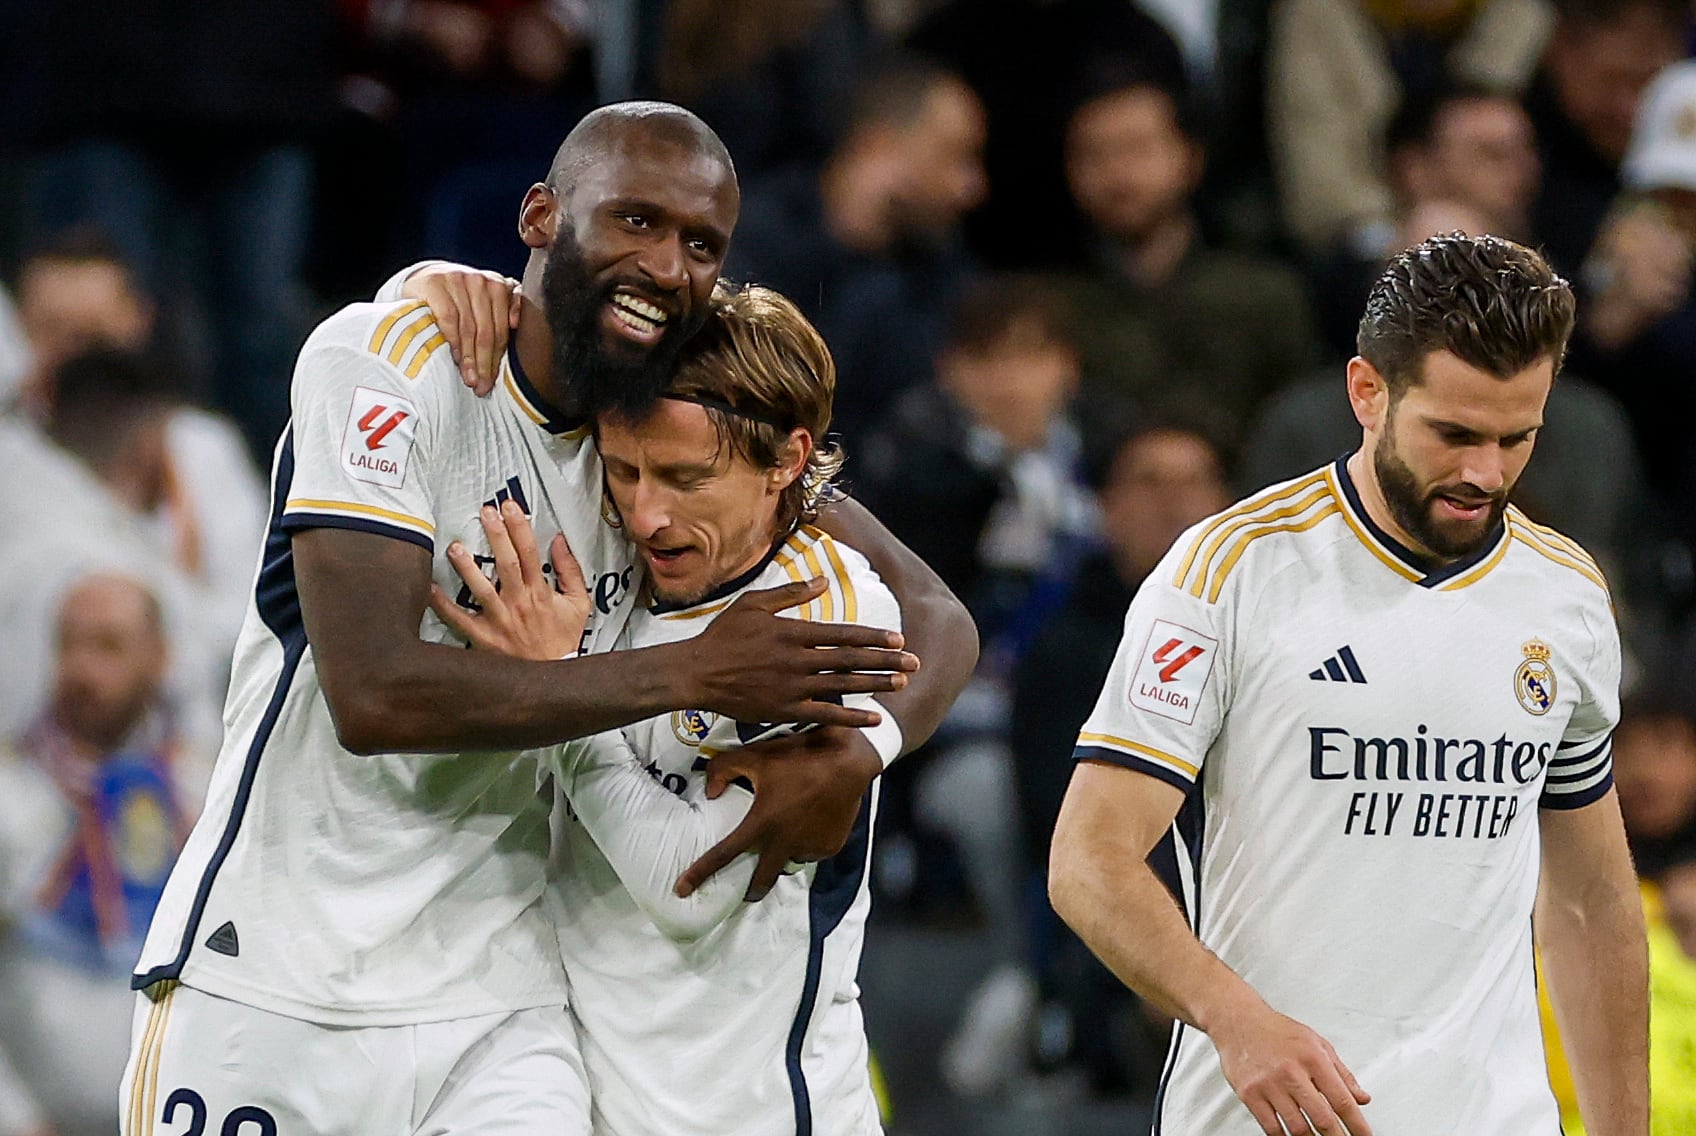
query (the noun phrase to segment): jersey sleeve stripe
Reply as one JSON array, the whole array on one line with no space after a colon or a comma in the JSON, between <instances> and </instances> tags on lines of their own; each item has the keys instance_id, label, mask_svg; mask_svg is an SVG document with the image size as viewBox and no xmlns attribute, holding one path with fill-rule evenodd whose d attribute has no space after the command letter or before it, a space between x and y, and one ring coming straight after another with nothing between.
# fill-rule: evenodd
<instances>
[{"instance_id":1,"label":"jersey sleeve stripe","mask_svg":"<svg viewBox=\"0 0 1696 1136\"><path fill-rule=\"evenodd\" d=\"M1073 751L1073 762L1088 761L1097 761L1130 769L1153 777L1183 791L1188 791L1194 784L1193 779L1165 765L1111 748L1079 745Z\"/></svg>"},{"instance_id":2,"label":"jersey sleeve stripe","mask_svg":"<svg viewBox=\"0 0 1696 1136\"><path fill-rule=\"evenodd\" d=\"M1604 578L1597 572L1574 559L1551 550L1517 524L1510 523L1513 538L1556 564L1569 568L1588 579L1606 592L1607 586Z\"/></svg>"},{"instance_id":3,"label":"jersey sleeve stripe","mask_svg":"<svg viewBox=\"0 0 1696 1136\"><path fill-rule=\"evenodd\" d=\"M374 332L367 349L374 354L382 354L382 345L393 328L400 320L426 306L422 301L415 301L398 308L383 319Z\"/></svg>"},{"instance_id":4,"label":"jersey sleeve stripe","mask_svg":"<svg viewBox=\"0 0 1696 1136\"><path fill-rule=\"evenodd\" d=\"M1539 800L1539 807L1555 809L1574 809L1586 806L1602 798L1614 786L1611 765L1600 771L1584 785L1564 787L1557 791L1546 788Z\"/></svg>"},{"instance_id":5,"label":"jersey sleeve stripe","mask_svg":"<svg viewBox=\"0 0 1696 1136\"><path fill-rule=\"evenodd\" d=\"M412 342L428 328L435 326L434 315L426 309L406 326L386 356L389 362L397 367L401 365Z\"/></svg>"},{"instance_id":6,"label":"jersey sleeve stripe","mask_svg":"<svg viewBox=\"0 0 1696 1136\"><path fill-rule=\"evenodd\" d=\"M841 586L844 600L843 622L854 623L858 620L857 597L853 581L836 548L834 540L827 537L820 542Z\"/></svg>"},{"instance_id":7,"label":"jersey sleeve stripe","mask_svg":"<svg viewBox=\"0 0 1696 1136\"><path fill-rule=\"evenodd\" d=\"M1566 552L1600 573L1600 565L1577 541L1553 528L1534 521L1520 509L1514 507L1509 511L1525 527L1532 531L1552 547Z\"/></svg>"},{"instance_id":8,"label":"jersey sleeve stripe","mask_svg":"<svg viewBox=\"0 0 1696 1136\"><path fill-rule=\"evenodd\" d=\"M1209 604L1216 603L1228 576L1247 549L1250 544L1262 537L1282 533L1298 533L1310 530L1329 517L1342 511L1334 498L1322 507L1301 520L1278 524L1261 526L1241 534L1214 574L1206 598ZM1199 578L1192 594L1200 597L1203 582Z\"/></svg>"},{"instance_id":9,"label":"jersey sleeve stripe","mask_svg":"<svg viewBox=\"0 0 1696 1136\"><path fill-rule=\"evenodd\" d=\"M1237 519L1290 499L1324 480L1326 471L1320 470L1306 476L1289 485L1266 496L1251 499L1221 513L1214 518L1193 538L1172 585L1182 588L1201 549L1219 528Z\"/></svg>"},{"instance_id":10,"label":"jersey sleeve stripe","mask_svg":"<svg viewBox=\"0 0 1696 1136\"><path fill-rule=\"evenodd\" d=\"M302 511L325 512L344 512L381 518L399 524L416 528L428 535L434 535L434 527L431 522L404 513L366 504L316 499L294 498L287 501L284 510L284 516Z\"/></svg>"},{"instance_id":11,"label":"jersey sleeve stripe","mask_svg":"<svg viewBox=\"0 0 1696 1136\"><path fill-rule=\"evenodd\" d=\"M1612 735L1608 734L1583 754L1571 755L1558 753L1551 763L1551 768L1575 766L1591 760L1610 746ZM1573 748L1591 743L1587 742L1568 743L1564 742L1558 745L1557 750Z\"/></svg>"},{"instance_id":12,"label":"jersey sleeve stripe","mask_svg":"<svg viewBox=\"0 0 1696 1136\"><path fill-rule=\"evenodd\" d=\"M405 367L404 372L407 378L416 379L430 357L441 347L446 343L445 336L439 331L423 343L413 354L411 362Z\"/></svg>"},{"instance_id":13,"label":"jersey sleeve stripe","mask_svg":"<svg viewBox=\"0 0 1696 1136\"><path fill-rule=\"evenodd\" d=\"M1081 732L1078 738L1079 749L1088 746L1106 747L1160 762L1186 774L1193 780L1199 773L1199 767L1187 761L1150 746L1112 735L1093 732Z\"/></svg>"},{"instance_id":14,"label":"jersey sleeve stripe","mask_svg":"<svg viewBox=\"0 0 1696 1136\"><path fill-rule=\"evenodd\" d=\"M1330 496L1330 488L1320 484L1300 500L1269 513L1256 513L1236 519L1220 528L1208 542L1198 561L1199 571L1195 584L1191 588L1192 595L1200 596L1204 583L1219 552L1241 531L1264 523L1277 521L1298 515Z\"/></svg>"}]
</instances>

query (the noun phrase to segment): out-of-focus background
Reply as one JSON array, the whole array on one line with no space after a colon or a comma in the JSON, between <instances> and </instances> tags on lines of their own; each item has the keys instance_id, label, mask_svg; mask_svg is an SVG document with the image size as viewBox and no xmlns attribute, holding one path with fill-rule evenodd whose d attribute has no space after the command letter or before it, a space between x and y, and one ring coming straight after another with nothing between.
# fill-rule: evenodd
<instances>
[{"instance_id":1,"label":"out-of-focus background","mask_svg":"<svg viewBox=\"0 0 1696 1136\"><path fill-rule=\"evenodd\" d=\"M1165 1025L1103 971L1046 907L1042 869L1076 734L1110 661L1127 600L1179 531L1238 496L1336 457L1358 441L1341 382L1365 291L1387 255L1436 231L1494 232L1542 247L1582 295L1578 332L1519 498L1531 515L1579 539L1608 570L1627 648L1627 705L1614 756L1654 927L1656 1132L1696 1132L1696 289L1696 71L1688 0L0 0L0 979L0 1136L110 1133L130 1011L124 977L215 753L222 691L268 505L262 471L286 414L291 359L312 323L414 259L442 256L517 274L516 206L574 120L596 104L631 97L668 98L699 111L730 146L745 192L729 272L783 289L821 326L841 367L837 414L853 488L969 602L984 635L980 675L935 743L888 773L863 978L868 1022L897 1136L1142 1132L1162 1061Z\"/></svg>"}]
</instances>

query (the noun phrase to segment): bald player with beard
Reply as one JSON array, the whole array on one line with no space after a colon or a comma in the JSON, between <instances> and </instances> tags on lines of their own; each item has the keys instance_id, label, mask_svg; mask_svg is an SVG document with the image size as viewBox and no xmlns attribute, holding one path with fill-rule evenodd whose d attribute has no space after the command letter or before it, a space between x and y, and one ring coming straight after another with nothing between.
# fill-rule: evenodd
<instances>
[{"instance_id":1,"label":"bald player with beard","mask_svg":"<svg viewBox=\"0 0 1696 1136\"><path fill-rule=\"evenodd\" d=\"M554 930L541 905L548 834L536 749L677 709L708 709L738 720L819 722L829 742L793 759L778 744L752 776L766 812L746 833L776 865L836 851L883 759L858 728L881 724L877 712L841 705L844 695L879 694L912 745L930 733L970 666L972 640L955 603L889 541L874 552L913 593L913 640L953 646L907 691L917 661L890 631L779 618L778 611L821 595L822 580L742 596L697 640L608 654L630 610L637 561L626 537L601 522L601 468L585 423L601 410L639 411L663 390L684 339L701 325L737 215L738 193L728 154L703 122L666 104L622 104L589 115L564 142L547 179L524 195L518 231L531 252L514 334L490 398L467 391L435 317L423 303L354 304L321 324L303 348L293 381L293 422L278 446L267 540L234 665L225 737L204 812L167 887L131 984L139 993L131 1056L120 1101L124 1133L151 1132L157 1124L293 1133L586 1132L586 1095ZM449 546L482 556L502 515L526 515L559 570L568 539L595 602L576 657L545 664L473 652L426 607L432 585L461 592ZM822 673L817 647L834 648Z\"/></svg>"}]
</instances>

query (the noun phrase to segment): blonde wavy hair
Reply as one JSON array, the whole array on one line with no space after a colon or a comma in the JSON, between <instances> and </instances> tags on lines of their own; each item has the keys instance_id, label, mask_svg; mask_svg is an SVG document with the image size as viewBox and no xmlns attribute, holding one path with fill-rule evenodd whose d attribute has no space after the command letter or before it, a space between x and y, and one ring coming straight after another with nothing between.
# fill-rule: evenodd
<instances>
[{"instance_id":1,"label":"blonde wavy hair","mask_svg":"<svg viewBox=\"0 0 1696 1136\"><path fill-rule=\"evenodd\" d=\"M821 335L793 303L777 291L758 285L731 286L722 282L715 291L709 316L703 328L691 338L666 395L701 402L722 444L728 444L734 454L760 469L778 466L795 427L806 428L814 445L800 477L782 492L777 519L780 533L815 519L846 459L840 445L825 438L831 421L836 375L835 363Z\"/></svg>"}]
</instances>

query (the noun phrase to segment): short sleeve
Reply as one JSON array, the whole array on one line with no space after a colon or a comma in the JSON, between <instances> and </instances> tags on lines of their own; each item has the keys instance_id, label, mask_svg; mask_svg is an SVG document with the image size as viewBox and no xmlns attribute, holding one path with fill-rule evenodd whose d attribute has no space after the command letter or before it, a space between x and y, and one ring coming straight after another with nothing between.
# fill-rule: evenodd
<instances>
[{"instance_id":1,"label":"short sleeve","mask_svg":"<svg viewBox=\"0 0 1696 1136\"><path fill-rule=\"evenodd\" d=\"M1185 790L1197 780L1205 756L1221 730L1226 706L1230 648L1227 617L1233 597L1231 592L1212 604L1174 586L1175 555L1187 542L1183 539L1143 584L1129 608L1118 650L1095 706L1079 734L1074 759L1100 761L1132 768Z\"/></svg>"},{"instance_id":2,"label":"short sleeve","mask_svg":"<svg viewBox=\"0 0 1696 1136\"><path fill-rule=\"evenodd\" d=\"M1578 702L1549 765L1539 805L1545 809L1574 809L1584 807L1605 796L1613 784L1611 745L1620 710L1621 649L1616 626L1610 610L1587 614L1595 645L1587 670L1578 677Z\"/></svg>"},{"instance_id":3,"label":"short sleeve","mask_svg":"<svg viewBox=\"0 0 1696 1136\"><path fill-rule=\"evenodd\" d=\"M294 464L280 525L289 532L328 527L368 531L405 540L431 551L434 543L433 503L427 468L433 424L424 386L375 353L348 344L307 345L296 367L290 442ZM372 333L392 337L412 322L429 321L427 309L419 305L396 308Z\"/></svg>"}]
</instances>

